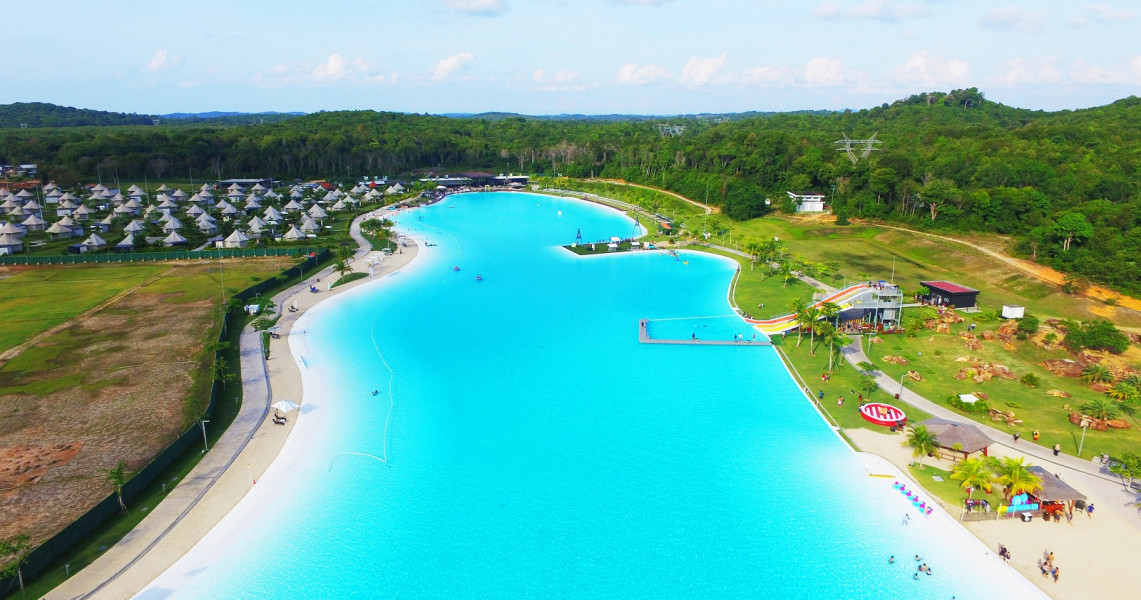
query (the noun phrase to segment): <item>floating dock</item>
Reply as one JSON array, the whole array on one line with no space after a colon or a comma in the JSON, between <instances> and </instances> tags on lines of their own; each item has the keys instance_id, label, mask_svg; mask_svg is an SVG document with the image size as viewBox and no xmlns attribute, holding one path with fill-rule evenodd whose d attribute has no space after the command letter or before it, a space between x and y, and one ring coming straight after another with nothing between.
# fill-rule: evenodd
<instances>
[{"instance_id":1,"label":"floating dock","mask_svg":"<svg viewBox=\"0 0 1141 600\"><path fill-rule=\"evenodd\" d=\"M648 319L643 319L639 321L639 342L646 344L700 345L713 346L770 346L773 344L768 339L752 341L743 339L738 341L724 340L680 339L654 339L650 337L648 330Z\"/></svg>"}]
</instances>

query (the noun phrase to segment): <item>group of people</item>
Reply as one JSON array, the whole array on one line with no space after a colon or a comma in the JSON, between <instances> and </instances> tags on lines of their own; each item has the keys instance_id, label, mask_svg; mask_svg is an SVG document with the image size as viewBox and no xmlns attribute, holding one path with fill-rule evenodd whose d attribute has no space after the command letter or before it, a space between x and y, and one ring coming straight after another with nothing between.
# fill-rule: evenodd
<instances>
[{"instance_id":1,"label":"group of people","mask_svg":"<svg viewBox=\"0 0 1141 600\"><path fill-rule=\"evenodd\" d=\"M1047 550L1045 550L1043 559L1039 564L1043 578L1053 577L1054 582L1057 583L1059 578L1059 568L1053 564L1055 558L1053 553Z\"/></svg>"}]
</instances>

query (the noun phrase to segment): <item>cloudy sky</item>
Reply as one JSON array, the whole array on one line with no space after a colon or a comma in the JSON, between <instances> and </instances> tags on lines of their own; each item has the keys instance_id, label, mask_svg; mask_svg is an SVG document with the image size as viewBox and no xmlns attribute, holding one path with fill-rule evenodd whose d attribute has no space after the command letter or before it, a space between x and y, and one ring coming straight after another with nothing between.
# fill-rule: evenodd
<instances>
[{"instance_id":1,"label":"cloudy sky","mask_svg":"<svg viewBox=\"0 0 1141 600\"><path fill-rule=\"evenodd\" d=\"M39 101L96 109L146 113L233 111L304 111L362 109L438 113L505 111L531 114L680 113L863 108L926 91L978 86L990 99L1020 107L1049 110L1100 105L1141 92L1141 8L1135 0L990 0L196 0L173 2L162 0L0 0L6 26L0 102Z\"/></svg>"}]
</instances>

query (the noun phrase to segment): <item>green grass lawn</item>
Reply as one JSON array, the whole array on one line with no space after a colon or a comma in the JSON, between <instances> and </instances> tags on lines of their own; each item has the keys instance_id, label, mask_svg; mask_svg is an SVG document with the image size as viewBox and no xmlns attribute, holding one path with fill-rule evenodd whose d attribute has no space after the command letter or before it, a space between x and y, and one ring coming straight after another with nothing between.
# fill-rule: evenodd
<instances>
[{"instance_id":1,"label":"green grass lawn","mask_svg":"<svg viewBox=\"0 0 1141 600\"><path fill-rule=\"evenodd\" d=\"M950 479L951 472L931 465L922 465L917 461L909 467L910 476L922 485L924 489L937 497L950 506L962 508L963 502L967 497L967 493L961 486L961 482ZM972 491L971 498L978 500L984 499L989 502L992 512L998 508L1003 501L1000 485L994 484L990 493L988 494L981 490ZM935 481L936 476L942 479L942 481Z\"/></svg>"},{"instance_id":2,"label":"green grass lawn","mask_svg":"<svg viewBox=\"0 0 1141 600\"><path fill-rule=\"evenodd\" d=\"M0 314L4 314L5 327L0 327L0 351L13 347L34 336L66 321L126 290L170 269L171 265L150 263L133 265L96 265L69 267L14 269L12 276L0 279Z\"/></svg>"},{"instance_id":3,"label":"green grass lawn","mask_svg":"<svg viewBox=\"0 0 1141 600\"><path fill-rule=\"evenodd\" d=\"M804 335L800 349L796 347L797 334L792 333L785 337L775 340L812 391L814 397L819 398L819 392L824 391L822 407L841 428L864 428L879 432L886 432L886 428L870 423L859 414L859 397L862 393L865 400L891 403L905 412L910 422L915 422L930 418L928 414L906 403L896 400L886 392L878 389L869 394L862 392L860 373L838 356L833 360L833 370L828 382L822 382L821 374L827 371L829 366L828 349L822 345L818 345L814 356L810 354L810 338ZM838 397L844 397L843 406L838 405Z\"/></svg>"},{"instance_id":4,"label":"green grass lawn","mask_svg":"<svg viewBox=\"0 0 1141 600\"><path fill-rule=\"evenodd\" d=\"M1006 350L1000 341L984 341L982 350L970 351L959 334L971 321L953 325L951 334L941 334L925 330L913 338L902 336L883 336L883 343L872 345L871 358L880 370L897 380L906 370L916 370L924 377L923 382L907 382L908 388L954 411L948 401L949 396L980 391L990 396L989 405L1003 411L1011 411L1025 423L1014 428L1001 421L993 422L984 414L961 414L1010 433L1020 432L1023 440L1031 441L1031 432L1038 430L1042 436L1038 443L1048 448L1060 443L1067 454L1076 455L1083 431L1069 422L1066 405L1075 408L1092 398L1101 395L1079 379L1056 376L1039 365L1042 361L1052 358L1069 358L1069 354L1063 349L1047 350L1028 341L1015 341L1015 350ZM1133 424L1132 429L1103 431L1089 430L1082 446L1082 456L1087 458L1100 453L1118 455L1126 451L1135 451L1141 444L1141 433L1135 407L1124 404L1125 419ZM1010 368L1015 376L1012 380L997 378L979 384L971 379L958 380L953 375L971 363L954 361L961 356L980 358L986 362L1002 364ZM1033 373L1040 378L1041 384L1033 389L1017 380L1025 373ZM901 356L911 362L904 367L878 360L886 355ZM1072 394L1071 399L1046 395L1047 390L1059 390ZM979 325L976 333L997 328L997 323Z\"/></svg>"}]
</instances>

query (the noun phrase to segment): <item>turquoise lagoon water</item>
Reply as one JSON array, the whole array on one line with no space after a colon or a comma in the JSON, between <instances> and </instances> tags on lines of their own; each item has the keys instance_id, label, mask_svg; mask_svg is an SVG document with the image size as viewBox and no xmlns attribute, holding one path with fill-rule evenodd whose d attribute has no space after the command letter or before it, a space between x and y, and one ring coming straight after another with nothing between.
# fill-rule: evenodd
<instances>
[{"instance_id":1,"label":"turquoise lagoon water","mask_svg":"<svg viewBox=\"0 0 1141 600\"><path fill-rule=\"evenodd\" d=\"M638 319L651 319L672 337L687 337L696 326L727 339L746 327L732 315L725 293L735 266L717 257L683 252L680 261L658 251L578 258L557 246L571 242L579 228L587 241L631 234L635 225L625 215L596 205L527 194L460 195L398 216L399 228L422 243L417 263L375 285L363 287L307 314L295 332L309 387L301 419L281 457L245 500L205 541L139 596L146 598L550 598L740 597L779 598L946 598L1025 597L1028 587L956 530L940 527L919 516L887 480L873 478L798 391L770 347L639 345ZM917 552L936 574L913 580Z\"/></svg>"}]
</instances>

